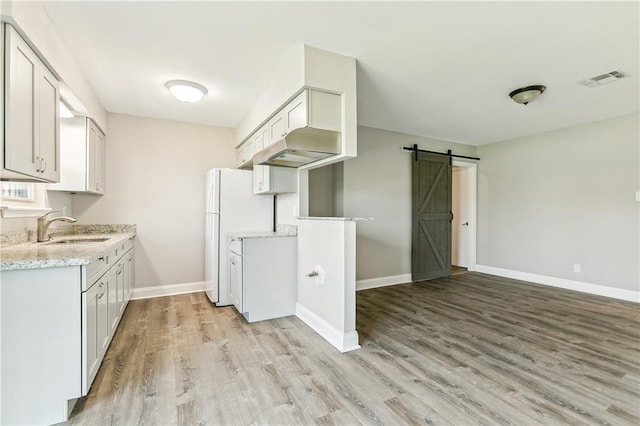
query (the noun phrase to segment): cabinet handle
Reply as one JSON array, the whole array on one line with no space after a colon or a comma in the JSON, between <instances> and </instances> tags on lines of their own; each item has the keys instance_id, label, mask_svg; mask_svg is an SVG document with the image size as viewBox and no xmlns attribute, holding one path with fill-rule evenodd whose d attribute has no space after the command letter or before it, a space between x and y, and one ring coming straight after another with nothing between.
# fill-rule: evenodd
<instances>
[{"instance_id":1,"label":"cabinet handle","mask_svg":"<svg viewBox=\"0 0 640 426\"><path fill-rule=\"evenodd\" d=\"M47 166L46 160L43 158L41 158L41 160L44 165L41 169L40 171L42 174L46 170Z\"/></svg>"},{"instance_id":2,"label":"cabinet handle","mask_svg":"<svg viewBox=\"0 0 640 426\"><path fill-rule=\"evenodd\" d=\"M36 156L35 158L36 172L40 172L41 166L40 157Z\"/></svg>"},{"instance_id":3,"label":"cabinet handle","mask_svg":"<svg viewBox=\"0 0 640 426\"><path fill-rule=\"evenodd\" d=\"M103 256L100 257L96 260L100 261L104 261L105 259L105 257Z\"/></svg>"},{"instance_id":4,"label":"cabinet handle","mask_svg":"<svg viewBox=\"0 0 640 426\"><path fill-rule=\"evenodd\" d=\"M104 295L106 291L104 288L104 283L101 283L99 286L102 290L101 294L98 297L98 299L101 299Z\"/></svg>"},{"instance_id":5,"label":"cabinet handle","mask_svg":"<svg viewBox=\"0 0 640 426\"><path fill-rule=\"evenodd\" d=\"M236 265L235 261L236 260L232 258L231 260L231 264L234 265Z\"/></svg>"}]
</instances>

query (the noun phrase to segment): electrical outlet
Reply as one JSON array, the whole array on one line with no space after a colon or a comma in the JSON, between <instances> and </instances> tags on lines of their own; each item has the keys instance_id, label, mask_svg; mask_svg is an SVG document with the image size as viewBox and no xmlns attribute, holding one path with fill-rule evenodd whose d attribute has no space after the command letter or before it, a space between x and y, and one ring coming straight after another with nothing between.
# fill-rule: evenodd
<instances>
[{"instance_id":1,"label":"electrical outlet","mask_svg":"<svg viewBox=\"0 0 640 426\"><path fill-rule=\"evenodd\" d=\"M581 265L579 264L574 264L573 267L573 272L576 273L580 273L581 271Z\"/></svg>"}]
</instances>

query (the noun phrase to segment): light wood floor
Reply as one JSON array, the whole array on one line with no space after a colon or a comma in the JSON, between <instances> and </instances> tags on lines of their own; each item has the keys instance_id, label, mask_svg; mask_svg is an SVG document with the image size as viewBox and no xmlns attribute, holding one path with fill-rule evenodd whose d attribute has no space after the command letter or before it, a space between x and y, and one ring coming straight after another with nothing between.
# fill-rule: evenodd
<instances>
[{"instance_id":1,"label":"light wood floor","mask_svg":"<svg viewBox=\"0 0 640 426\"><path fill-rule=\"evenodd\" d=\"M638 305L474 273L464 273L449 278L358 292L357 301L357 323L362 349L342 355L295 317L249 324L231 308L212 308L204 293L131 301L89 395L78 403L69 423L94 425L113 424L187 425L206 424L435 424L474 425L478 424L549 425L561 424L640 425L640 322Z\"/></svg>"}]
</instances>

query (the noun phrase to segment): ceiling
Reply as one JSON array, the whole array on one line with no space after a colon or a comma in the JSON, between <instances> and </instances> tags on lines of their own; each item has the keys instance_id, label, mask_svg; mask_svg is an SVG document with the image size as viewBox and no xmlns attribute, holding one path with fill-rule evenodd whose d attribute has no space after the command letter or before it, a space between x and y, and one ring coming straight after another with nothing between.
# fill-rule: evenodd
<instances>
[{"instance_id":1,"label":"ceiling","mask_svg":"<svg viewBox=\"0 0 640 426\"><path fill-rule=\"evenodd\" d=\"M236 127L276 74L280 63L295 47L304 44L357 58L358 124L474 145L479 145L628 114L640 111L639 2L274 2L46 2L46 10L77 57L104 108L112 112L218 126ZM209 89L209 95L199 104L185 104L171 98L163 83L173 78L197 81ZM538 100L524 107L507 98L513 89L534 84L544 84L549 88ZM619 69L631 76L604 86L587 88L576 81Z\"/></svg>"}]
</instances>

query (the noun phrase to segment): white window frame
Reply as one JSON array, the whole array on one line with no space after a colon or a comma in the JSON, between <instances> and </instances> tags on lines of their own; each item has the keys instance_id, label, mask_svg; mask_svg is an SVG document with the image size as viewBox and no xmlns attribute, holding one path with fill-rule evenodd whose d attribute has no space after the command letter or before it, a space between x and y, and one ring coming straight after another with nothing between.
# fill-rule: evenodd
<instances>
[{"instance_id":1,"label":"white window frame","mask_svg":"<svg viewBox=\"0 0 640 426\"><path fill-rule=\"evenodd\" d=\"M38 217L52 210L46 206L46 189L45 184L39 183L25 183L31 186L30 197L20 197L4 196L4 191L0 191L0 210L2 218L19 218ZM16 184L11 182L2 182L2 185L9 184ZM21 182L17 184L23 184Z\"/></svg>"}]
</instances>

